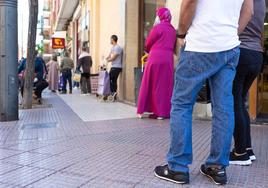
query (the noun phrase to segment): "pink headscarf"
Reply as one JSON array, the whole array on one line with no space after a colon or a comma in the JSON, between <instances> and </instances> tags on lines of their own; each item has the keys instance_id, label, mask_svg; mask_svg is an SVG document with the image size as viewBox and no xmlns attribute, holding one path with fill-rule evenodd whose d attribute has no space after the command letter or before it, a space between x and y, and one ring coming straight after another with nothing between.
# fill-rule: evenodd
<instances>
[{"instance_id":1,"label":"pink headscarf","mask_svg":"<svg viewBox=\"0 0 268 188\"><path fill-rule=\"evenodd\" d=\"M161 22L169 22L170 24L172 17L170 11L168 8L159 8L159 10L158 8L156 12L157 14L157 15L159 18Z\"/></svg>"}]
</instances>

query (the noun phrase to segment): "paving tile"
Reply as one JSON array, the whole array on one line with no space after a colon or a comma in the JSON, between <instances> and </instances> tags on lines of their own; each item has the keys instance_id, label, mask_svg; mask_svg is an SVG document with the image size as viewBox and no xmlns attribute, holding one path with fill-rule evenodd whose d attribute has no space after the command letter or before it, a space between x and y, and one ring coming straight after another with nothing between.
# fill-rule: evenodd
<instances>
[{"instance_id":1,"label":"paving tile","mask_svg":"<svg viewBox=\"0 0 268 188\"><path fill-rule=\"evenodd\" d=\"M0 147L0 160L13 156L17 155L24 152L21 151L17 151L6 149L1 149Z\"/></svg>"},{"instance_id":2,"label":"paving tile","mask_svg":"<svg viewBox=\"0 0 268 188\"><path fill-rule=\"evenodd\" d=\"M60 173L56 173L41 180L26 187L33 188L39 187L46 188L44 187L55 188L71 188L78 187L82 185L87 183L89 180L89 179L82 177L76 176Z\"/></svg>"},{"instance_id":3,"label":"paving tile","mask_svg":"<svg viewBox=\"0 0 268 188\"><path fill-rule=\"evenodd\" d=\"M75 162L71 156L70 156L67 158L60 157L56 156L52 156L54 157L45 158L41 160L39 160L35 162L30 164L29 166L34 167L45 169L56 171L62 170L74 164L75 164Z\"/></svg>"},{"instance_id":4,"label":"paving tile","mask_svg":"<svg viewBox=\"0 0 268 188\"><path fill-rule=\"evenodd\" d=\"M101 102L97 100L94 96L87 96L81 97L81 95L79 94L75 94L71 95L60 95L60 97L64 100L67 105L71 107L78 116L84 121L89 121L87 122L94 121L109 120L114 119L118 119L135 118L136 116L136 108L133 107L128 105L116 102L114 103ZM83 109L93 109L94 107L94 111L89 111Z\"/></svg>"},{"instance_id":5,"label":"paving tile","mask_svg":"<svg viewBox=\"0 0 268 188\"><path fill-rule=\"evenodd\" d=\"M51 144L52 143L46 142L48 141L43 142L37 141L21 141L20 143L12 144L8 147L9 149L23 151L28 151L35 150L41 148L42 148Z\"/></svg>"},{"instance_id":6,"label":"paving tile","mask_svg":"<svg viewBox=\"0 0 268 188\"><path fill-rule=\"evenodd\" d=\"M190 166L191 184L183 186L173 184L154 177L153 170L157 165L166 164L165 159L170 140L169 135L169 120L159 121L147 119L122 119L84 122L63 100L55 95L45 93L45 103L54 104L52 108L25 110L20 111L20 121L9 124L0 122L0 187L14 187L18 186L39 187L125 187L154 188L197 187L208 188L216 186L199 172L200 165L204 162L209 153L211 132L211 121L193 120L193 141L194 161ZM230 188L255 187L265 187L268 183L268 126L252 126L252 137L253 147L258 160L248 167L230 166L227 170L230 183L226 187ZM20 126L26 123L39 123L58 122L60 126L56 128L29 130L21 130ZM83 108L76 112L82 111L86 116L93 111ZM100 104L109 106L101 111L111 110L112 104ZM78 96L73 96L71 103L76 101ZM94 101L96 107L100 102ZM112 115L111 111L105 114ZM80 102L88 99L82 98Z\"/></svg>"},{"instance_id":7,"label":"paving tile","mask_svg":"<svg viewBox=\"0 0 268 188\"><path fill-rule=\"evenodd\" d=\"M24 166L12 164L6 163L4 163L0 161L0 176L3 176L7 173L18 169L23 167Z\"/></svg>"},{"instance_id":8,"label":"paving tile","mask_svg":"<svg viewBox=\"0 0 268 188\"><path fill-rule=\"evenodd\" d=\"M90 187L95 188L132 188L136 185L130 182L127 181L129 180L122 181L124 180L120 181L115 181L110 179L104 178L94 178L94 179L90 181L87 184L80 186L84 188Z\"/></svg>"},{"instance_id":9,"label":"paving tile","mask_svg":"<svg viewBox=\"0 0 268 188\"><path fill-rule=\"evenodd\" d=\"M71 148L66 146L55 144L51 145L50 145L39 148L32 150L31 151L31 152L43 154L56 155L63 153L67 151L71 150Z\"/></svg>"},{"instance_id":10,"label":"paving tile","mask_svg":"<svg viewBox=\"0 0 268 188\"><path fill-rule=\"evenodd\" d=\"M24 186L29 185L36 182L37 181L47 177L47 176L51 175L56 172L43 169L34 168L25 166L25 167L19 169L8 173L4 176L0 176L0 182L14 186Z\"/></svg>"},{"instance_id":11,"label":"paving tile","mask_svg":"<svg viewBox=\"0 0 268 188\"><path fill-rule=\"evenodd\" d=\"M22 186L11 185L9 184L1 183L0 181L0 188L22 188Z\"/></svg>"},{"instance_id":12,"label":"paving tile","mask_svg":"<svg viewBox=\"0 0 268 188\"><path fill-rule=\"evenodd\" d=\"M26 153L24 153L7 158L1 161L8 163L22 165L27 166L25 165L30 165L37 162L42 161L46 159L52 157L49 155L34 153L24 152Z\"/></svg>"}]
</instances>

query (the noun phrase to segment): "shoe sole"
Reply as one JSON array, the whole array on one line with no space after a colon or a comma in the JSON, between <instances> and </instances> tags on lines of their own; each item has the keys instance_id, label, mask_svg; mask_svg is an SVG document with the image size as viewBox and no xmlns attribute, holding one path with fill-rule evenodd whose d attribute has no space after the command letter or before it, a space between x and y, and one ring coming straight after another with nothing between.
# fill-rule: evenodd
<instances>
[{"instance_id":1,"label":"shoe sole","mask_svg":"<svg viewBox=\"0 0 268 188\"><path fill-rule=\"evenodd\" d=\"M190 182L183 182L177 181L170 179L160 176L154 172L154 174L157 178L167 181L178 184L186 184Z\"/></svg>"},{"instance_id":2,"label":"shoe sole","mask_svg":"<svg viewBox=\"0 0 268 188\"><path fill-rule=\"evenodd\" d=\"M234 165L247 166L251 165L252 163L250 158L249 160L245 161L229 161L229 164Z\"/></svg>"},{"instance_id":3,"label":"shoe sole","mask_svg":"<svg viewBox=\"0 0 268 188\"><path fill-rule=\"evenodd\" d=\"M223 183L219 183L214 180L211 176L205 173L200 169L200 173L209 178L217 185L224 185L228 183L229 182Z\"/></svg>"},{"instance_id":4,"label":"shoe sole","mask_svg":"<svg viewBox=\"0 0 268 188\"><path fill-rule=\"evenodd\" d=\"M256 157L254 156L250 156L250 160L253 161L257 160L256 159Z\"/></svg>"}]
</instances>

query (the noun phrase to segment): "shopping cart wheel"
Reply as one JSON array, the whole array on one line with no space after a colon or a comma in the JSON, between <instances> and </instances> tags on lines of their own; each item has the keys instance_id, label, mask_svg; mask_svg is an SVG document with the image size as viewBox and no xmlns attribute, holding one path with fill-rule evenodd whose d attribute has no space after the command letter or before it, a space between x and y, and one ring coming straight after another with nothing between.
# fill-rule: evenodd
<instances>
[{"instance_id":1,"label":"shopping cart wheel","mask_svg":"<svg viewBox=\"0 0 268 188\"><path fill-rule=\"evenodd\" d=\"M111 95L108 96L108 101L110 102L114 102L114 97Z\"/></svg>"},{"instance_id":2,"label":"shopping cart wheel","mask_svg":"<svg viewBox=\"0 0 268 188\"><path fill-rule=\"evenodd\" d=\"M108 97L107 96L103 96L103 101L107 101Z\"/></svg>"}]
</instances>

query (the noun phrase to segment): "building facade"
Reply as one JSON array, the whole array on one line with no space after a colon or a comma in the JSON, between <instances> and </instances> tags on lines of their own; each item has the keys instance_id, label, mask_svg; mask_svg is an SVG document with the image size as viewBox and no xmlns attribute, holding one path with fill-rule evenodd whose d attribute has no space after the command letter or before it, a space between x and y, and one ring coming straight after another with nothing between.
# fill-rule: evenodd
<instances>
[{"instance_id":1,"label":"building facade","mask_svg":"<svg viewBox=\"0 0 268 188\"><path fill-rule=\"evenodd\" d=\"M61 31L66 31L66 49L70 51L75 62L79 55L82 45L86 45L93 59L93 73L98 73L99 66L106 63L105 58L109 54L111 46L110 43L110 36L114 34L119 36L119 45L123 47L124 51L123 73L120 75L119 84L119 99L128 103L135 104L137 97L137 79L135 79L135 68L140 66L140 60L144 52L144 42L154 22L156 14L156 9L160 7L166 7L170 9L173 16L172 23L177 29L181 0L114 0L74 0L70 1L66 0L50 0L53 5L51 17L52 34ZM251 90L249 96L249 110L252 118L255 119L261 113L263 113L263 101L267 102L265 90L263 89L266 76L262 76L259 80L256 81ZM203 117L211 116L211 106L206 104L202 105L200 104L195 106L195 115ZM176 65L178 57L174 56ZM260 96L265 99L260 100Z\"/></svg>"}]
</instances>

